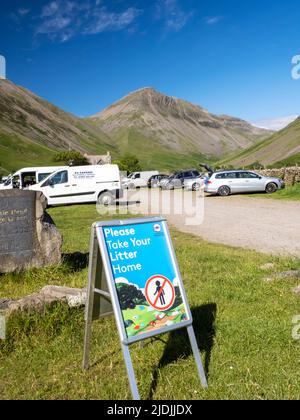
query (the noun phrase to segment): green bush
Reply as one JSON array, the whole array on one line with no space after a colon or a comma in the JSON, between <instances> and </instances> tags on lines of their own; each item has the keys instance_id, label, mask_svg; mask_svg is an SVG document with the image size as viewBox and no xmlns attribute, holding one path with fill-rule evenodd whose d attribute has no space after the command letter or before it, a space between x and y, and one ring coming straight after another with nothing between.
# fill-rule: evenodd
<instances>
[{"instance_id":1,"label":"green bush","mask_svg":"<svg viewBox=\"0 0 300 420\"><path fill-rule=\"evenodd\" d=\"M62 162L66 165L80 166L84 166L89 164L87 158L77 151L70 151L66 152L61 152L57 153L54 157L54 162Z\"/></svg>"},{"instance_id":2,"label":"green bush","mask_svg":"<svg viewBox=\"0 0 300 420\"><path fill-rule=\"evenodd\" d=\"M142 169L139 160L136 156L132 155L125 155L116 161L114 163L118 165L120 170L123 171L125 171L129 173L141 171Z\"/></svg>"}]
</instances>

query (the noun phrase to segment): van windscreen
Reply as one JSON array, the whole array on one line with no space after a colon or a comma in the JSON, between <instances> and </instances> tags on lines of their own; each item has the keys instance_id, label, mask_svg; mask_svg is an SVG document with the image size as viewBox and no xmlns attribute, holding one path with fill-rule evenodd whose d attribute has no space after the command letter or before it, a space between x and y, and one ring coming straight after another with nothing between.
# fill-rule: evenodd
<instances>
[{"instance_id":1,"label":"van windscreen","mask_svg":"<svg viewBox=\"0 0 300 420\"><path fill-rule=\"evenodd\" d=\"M40 183L50 175L51 175L51 171L50 173L42 173L38 174L38 183Z\"/></svg>"}]
</instances>

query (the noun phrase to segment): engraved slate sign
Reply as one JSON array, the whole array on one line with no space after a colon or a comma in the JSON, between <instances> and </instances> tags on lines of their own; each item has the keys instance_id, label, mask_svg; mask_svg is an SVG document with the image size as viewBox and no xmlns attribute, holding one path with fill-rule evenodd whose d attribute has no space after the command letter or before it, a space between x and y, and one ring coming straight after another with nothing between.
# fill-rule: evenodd
<instances>
[{"instance_id":1,"label":"engraved slate sign","mask_svg":"<svg viewBox=\"0 0 300 420\"><path fill-rule=\"evenodd\" d=\"M0 272L3 273L18 271L31 267L40 267L49 264L60 263L61 236L55 227L53 222L45 212L45 206L43 196L35 191L9 190L0 191Z\"/></svg>"}]
</instances>

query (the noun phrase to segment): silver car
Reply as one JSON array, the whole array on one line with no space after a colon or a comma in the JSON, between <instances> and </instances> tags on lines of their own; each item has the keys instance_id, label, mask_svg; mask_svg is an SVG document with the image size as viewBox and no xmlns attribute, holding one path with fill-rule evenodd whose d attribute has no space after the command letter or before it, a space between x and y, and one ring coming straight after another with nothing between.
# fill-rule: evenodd
<instances>
[{"instance_id":1,"label":"silver car","mask_svg":"<svg viewBox=\"0 0 300 420\"><path fill-rule=\"evenodd\" d=\"M205 192L222 196L228 196L237 193L242 193L265 192L269 194L276 192L278 190L285 188L285 184L282 179L263 176L251 171L241 170L234 170L230 171L222 171L214 173L207 182L206 180Z\"/></svg>"},{"instance_id":2,"label":"silver car","mask_svg":"<svg viewBox=\"0 0 300 420\"><path fill-rule=\"evenodd\" d=\"M190 191L198 191L202 188L204 188L206 180L209 178L204 175L194 179L188 179L184 181L184 189Z\"/></svg>"},{"instance_id":3,"label":"silver car","mask_svg":"<svg viewBox=\"0 0 300 420\"><path fill-rule=\"evenodd\" d=\"M185 181L198 179L201 175L198 170L189 170L187 171L180 171L176 172L168 178L160 183L159 186L162 189L169 190L180 189L184 188Z\"/></svg>"}]
</instances>

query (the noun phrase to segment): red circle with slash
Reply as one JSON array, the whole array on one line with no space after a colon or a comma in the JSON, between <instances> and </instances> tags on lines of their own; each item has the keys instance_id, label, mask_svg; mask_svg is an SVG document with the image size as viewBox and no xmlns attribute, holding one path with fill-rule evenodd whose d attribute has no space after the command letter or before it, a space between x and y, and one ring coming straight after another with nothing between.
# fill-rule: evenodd
<instances>
[{"instance_id":1,"label":"red circle with slash","mask_svg":"<svg viewBox=\"0 0 300 420\"><path fill-rule=\"evenodd\" d=\"M175 289L171 281L167 278L161 275L157 275L150 278L147 282L145 288L145 292L146 298L151 307L159 311L165 311L169 309L173 306L175 299Z\"/></svg>"}]
</instances>

